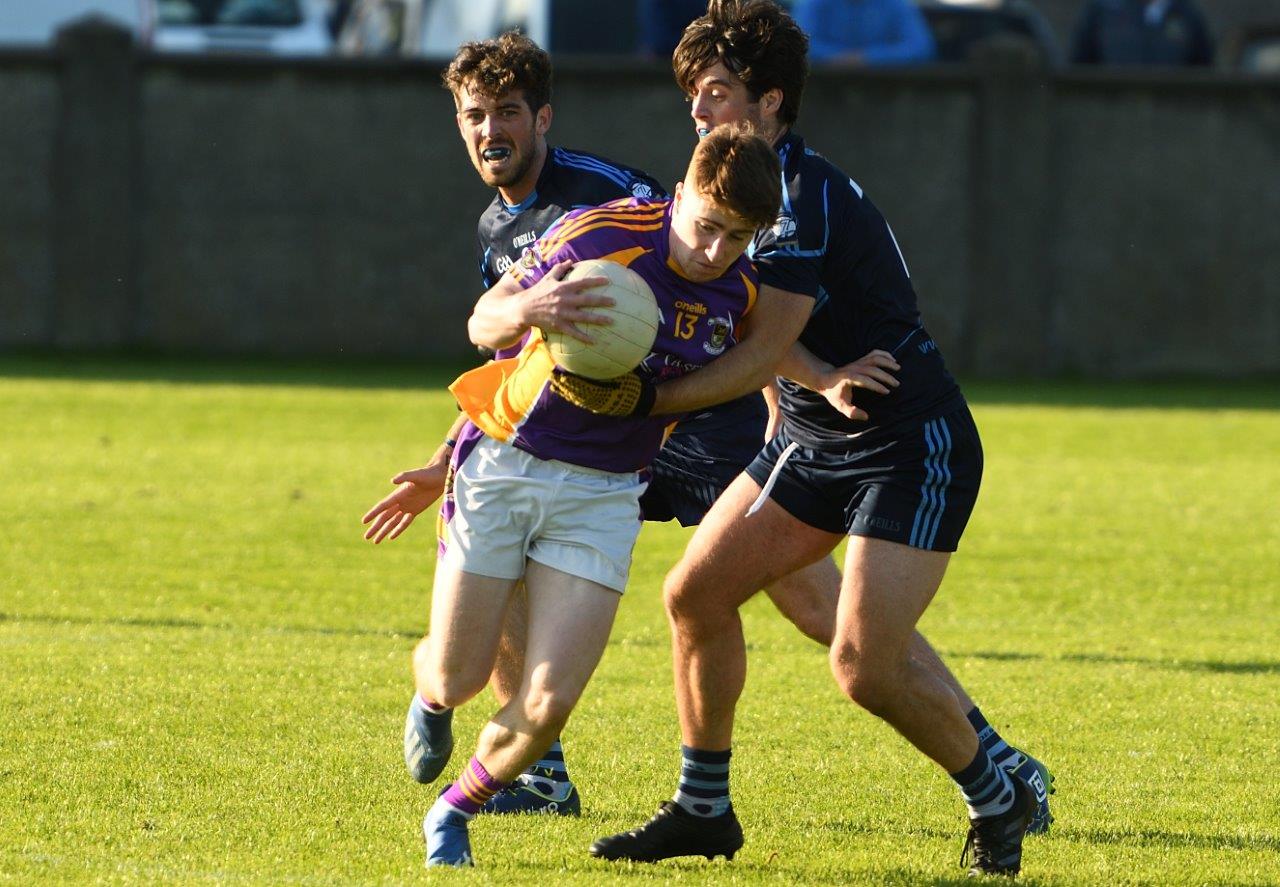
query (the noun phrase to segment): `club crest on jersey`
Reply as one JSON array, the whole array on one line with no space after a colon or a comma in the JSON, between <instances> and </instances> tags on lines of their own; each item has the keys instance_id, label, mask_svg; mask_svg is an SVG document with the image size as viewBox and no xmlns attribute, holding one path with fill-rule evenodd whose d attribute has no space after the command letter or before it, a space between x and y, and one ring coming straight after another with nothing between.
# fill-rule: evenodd
<instances>
[{"instance_id":1,"label":"club crest on jersey","mask_svg":"<svg viewBox=\"0 0 1280 887\"><path fill-rule=\"evenodd\" d=\"M630 191L634 197L644 199L650 199L654 197L654 192L651 186L644 182L639 180L634 180L630 186Z\"/></svg>"},{"instance_id":2,"label":"club crest on jersey","mask_svg":"<svg viewBox=\"0 0 1280 887\"><path fill-rule=\"evenodd\" d=\"M790 213L784 212L779 214L772 230L778 241L786 240L795 236L797 229L796 221Z\"/></svg>"},{"instance_id":3,"label":"club crest on jersey","mask_svg":"<svg viewBox=\"0 0 1280 887\"><path fill-rule=\"evenodd\" d=\"M540 257L535 246L524 248L518 263L525 269L533 269L539 261Z\"/></svg>"},{"instance_id":4,"label":"club crest on jersey","mask_svg":"<svg viewBox=\"0 0 1280 887\"><path fill-rule=\"evenodd\" d=\"M703 345L705 351L711 355L720 355L725 349L727 340L732 330L731 322L728 318L720 317L708 319L707 324L710 330L710 337Z\"/></svg>"}]
</instances>

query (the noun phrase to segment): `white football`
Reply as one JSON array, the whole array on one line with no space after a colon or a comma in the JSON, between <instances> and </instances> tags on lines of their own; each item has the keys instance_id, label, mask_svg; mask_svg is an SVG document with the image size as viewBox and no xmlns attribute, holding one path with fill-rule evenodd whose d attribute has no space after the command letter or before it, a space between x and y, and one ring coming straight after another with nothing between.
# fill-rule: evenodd
<instances>
[{"instance_id":1,"label":"white football","mask_svg":"<svg viewBox=\"0 0 1280 887\"><path fill-rule=\"evenodd\" d=\"M587 277L607 277L610 283L584 292L610 296L615 302L614 306L590 308L592 312L612 318L612 324L581 324L580 328L597 341L587 344L565 333L550 331L544 335L555 363L564 370L593 379L611 379L632 371L652 350L660 320L660 313L652 290L637 273L618 263L601 259L577 261L565 279L572 280Z\"/></svg>"}]
</instances>

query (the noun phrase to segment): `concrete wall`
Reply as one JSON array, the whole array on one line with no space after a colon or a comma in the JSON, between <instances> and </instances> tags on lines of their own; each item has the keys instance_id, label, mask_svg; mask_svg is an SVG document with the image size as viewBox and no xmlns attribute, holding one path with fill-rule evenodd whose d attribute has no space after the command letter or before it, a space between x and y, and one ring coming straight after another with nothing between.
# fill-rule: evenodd
<instances>
[{"instance_id":1,"label":"concrete wall","mask_svg":"<svg viewBox=\"0 0 1280 887\"><path fill-rule=\"evenodd\" d=\"M58 54L0 56L0 144L0 347L146 348L178 353L465 357L464 319L477 292L473 222L490 198L465 159L435 64L369 65L143 57L109 36L71 33ZM821 72L811 79L801 122L809 141L857 179L891 222L908 259L927 322L958 372L987 375L1149 376L1190 372L1222 376L1280 371L1280 83L1207 74L1040 73L996 57L985 67L894 73ZM659 66L567 60L558 69L553 140L643 166L669 184L680 176L694 140L686 108Z\"/></svg>"}]
</instances>

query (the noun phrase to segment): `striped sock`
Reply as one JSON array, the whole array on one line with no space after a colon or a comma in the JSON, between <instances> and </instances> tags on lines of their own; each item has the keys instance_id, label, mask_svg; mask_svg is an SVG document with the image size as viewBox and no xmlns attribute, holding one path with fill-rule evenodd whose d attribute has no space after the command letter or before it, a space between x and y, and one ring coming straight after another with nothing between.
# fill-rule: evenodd
<instances>
[{"instance_id":1,"label":"striped sock","mask_svg":"<svg viewBox=\"0 0 1280 887\"><path fill-rule=\"evenodd\" d=\"M571 782L564 759L563 748L558 737L545 754L522 774L545 794L562 793Z\"/></svg>"},{"instance_id":2,"label":"striped sock","mask_svg":"<svg viewBox=\"0 0 1280 887\"><path fill-rule=\"evenodd\" d=\"M977 734L980 743L996 765L1006 772L1011 772L1022 763L1024 756L1017 748L1007 744L976 706L966 716Z\"/></svg>"},{"instance_id":3,"label":"striped sock","mask_svg":"<svg viewBox=\"0 0 1280 887\"><path fill-rule=\"evenodd\" d=\"M1007 812L1013 806L1014 790L1010 775L995 765L985 748L979 745L975 758L965 769L951 775L960 787L971 819L989 818Z\"/></svg>"},{"instance_id":4,"label":"striped sock","mask_svg":"<svg viewBox=\"0 0 1280 887\"><path fill-rule=\"evenodd\" d=\"M445 802L469 818L475 815L487 801L507 784L492 777L476 757L472 757L468 765L462 772L458 780L451 784L441 797Z\"/></svg>"},{"instance_id":5,"label":"striped sock","mask_svg":"<svg viewBox=\"0 0 1280 887\"><path fill-rule=\"evenodd\" d=\"M722 815L731 805L729 791L729 778L731 750L717 751L708 751L696 749L682 745L682 769L679 785L673 800L688 812L698 817L712 817Z\"/></svg>"}]
</instances>

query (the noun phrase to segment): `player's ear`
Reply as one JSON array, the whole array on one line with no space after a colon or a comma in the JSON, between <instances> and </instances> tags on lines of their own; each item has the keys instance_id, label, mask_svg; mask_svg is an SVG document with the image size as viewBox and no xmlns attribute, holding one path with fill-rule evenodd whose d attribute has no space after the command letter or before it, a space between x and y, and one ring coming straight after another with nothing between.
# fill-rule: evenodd
<instances>
[{"instance_id":1,"label":"player's ear","mask_svg":"<svg viewBox=\"0 0 1280 887\"><path fill-rule=\"evenodd\" d=\"M673 213L680 204L684 181L678 181L675 185L672 193L673 199Z\"/></svg>"},{"instance_id":2,"label":"player's ear","mask_svg":"<svg viewBox=\"0 0 1280 887\"><path fill-rule=\"evenodd\" d=\"M539 108L535 116L535 135L544 136L550 128L553 115L551 104L546 104Z\"/></svg>"},{"instance_id":3,"label":"player's ear","mask_svg":"<svg viewBox=\"0 0 1280 887\"><path fill-rule=\"evenodd\" d=\"M776 116L780 110L783 100L783 93L781 89L775 87L768 90L762 94L759 102L762 112L766 112Z\"/></svg>"}]
</instances>

